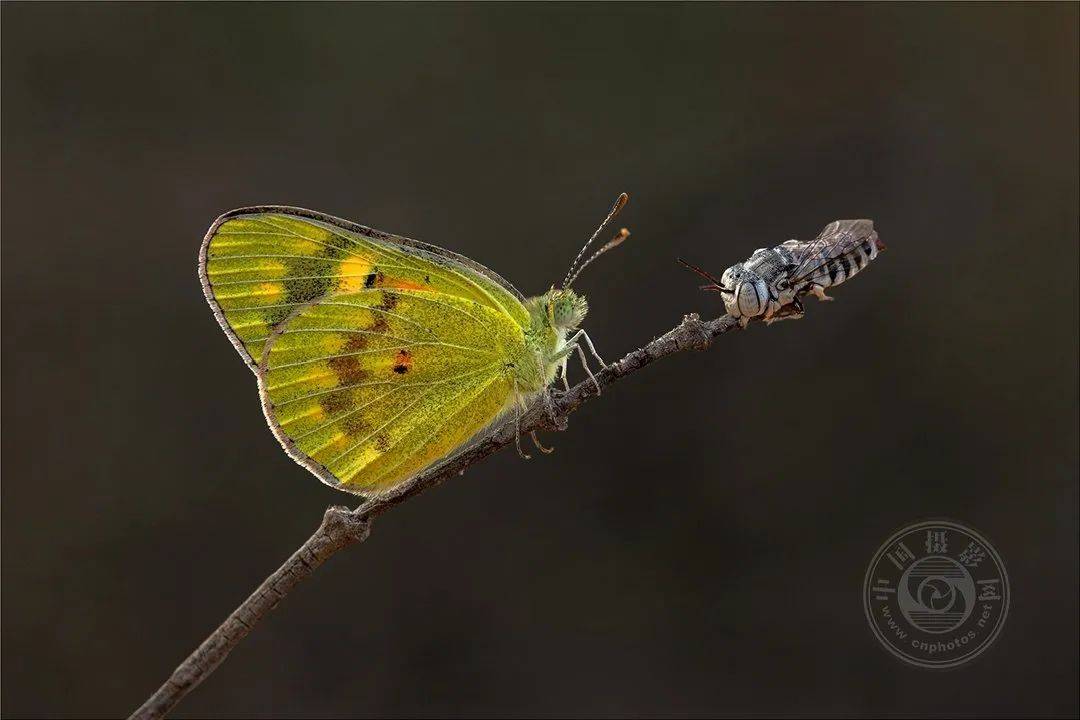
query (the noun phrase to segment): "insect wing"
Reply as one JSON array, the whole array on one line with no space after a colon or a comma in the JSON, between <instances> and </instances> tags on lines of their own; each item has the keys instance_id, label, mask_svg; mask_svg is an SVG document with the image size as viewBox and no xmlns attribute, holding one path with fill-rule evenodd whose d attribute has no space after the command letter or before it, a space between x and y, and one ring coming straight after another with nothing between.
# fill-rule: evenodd
<instances>
[{"instance_id":1,"label":"insect wing","mask_svg":"<svg viewBox=\"0 0 1080 720\"><path fill-rule=\"evenodd\" d=\"M796 266L789 274L793 286L811 276L834 260L854 250L872 235L876 236L872 221L867 219L834 221L824 228L815 240L805 244L802 249L792 248Z\"/></svg>"},{"instance_id":2,"label":"insect wing","mask_svg":"<svg viewBox=\"0 0 1080 720\"><path fill-rule=\"evenodd\" d=\"M267 343L258 373L264 412L273 431L289 455L330 485L365 495L386 490L453 450L490 422L506 404L514 389L504 370L508 358L518 359L524 350L519 329L506 318L469 300L444 294L403 289L368 289L338 295L302 308L282 324Z\"/></svg>"},{"instance_id":3,"label":"insect wing","mask_svg":"<svg viewBox=\"0 0 1080 720\"><path fill-rule=\"evenodd\" d=\"M223 329L257 373L265 417L287 453L325 482L347 491L368 494L384 491L454 450L496 418L514 392L506 373L507 365L528 360L523 331L529 320L519 293L493 273L455 253L307 211L277 207L235 211L217 220L201 250L200 273L206 295Z\"/></svg>"},{"instance_id":4,"label":"insect wing","mask_svg":"<svg viewBox=\"0 0 1080 720\"><path fill-rule=\"evenodd\" d=\"M523 326L529 323L521 294L498 275L472 260L441 248L380 231L309 210L277 206L264 206L231 211L218 218L209 230L200 251L199 272L205 294L221 326L249 366L255 371L265 343L275 327L300 307L335 294L355 292L361 288L395 286L444 293L473 300L510 317Z\"/></svg>"}]
</instances>

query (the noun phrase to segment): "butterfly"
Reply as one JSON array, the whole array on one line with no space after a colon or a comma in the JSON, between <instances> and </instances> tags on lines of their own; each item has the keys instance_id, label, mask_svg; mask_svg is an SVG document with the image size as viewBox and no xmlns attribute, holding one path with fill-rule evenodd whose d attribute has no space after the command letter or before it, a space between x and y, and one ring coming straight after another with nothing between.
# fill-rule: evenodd
<instances>
[{"instance_id":1,"label":"butterfly","mask_svg":"<svg viewBox=\"0 0 1080 720\"><path fill-rule=\"evenodd\" d=\"M560 287L528 299L492 270L451 251L305 209L281 206L248 207L227 212L215 220L201 245L198 268L204 293L222 329L256 375L264 414L271 429L289 456L332 487L367 496L382 494L460 448L485 429L497 426L512 413L517 422L532 400L549 398L547 389L559 375L567 388L567 359L576 351L589 377L596 383L582 345L604 366L581 324L589 308L585 297L570 288L583 269L630 236L625 228L582 263L587 249L628 200L624 193L577 255Z\"/></svg>"}]
</instances>

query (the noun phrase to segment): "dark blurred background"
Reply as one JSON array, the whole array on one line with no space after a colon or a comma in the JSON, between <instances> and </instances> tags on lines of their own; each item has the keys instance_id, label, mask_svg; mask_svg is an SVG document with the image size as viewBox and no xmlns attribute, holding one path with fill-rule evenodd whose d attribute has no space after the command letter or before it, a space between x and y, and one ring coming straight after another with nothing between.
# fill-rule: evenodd
<instances>
[{"instance_id":1,"label":"dark blurred background","mask_svg":"<svg viewBox=\"0 0 1080 720\"><path fill-rule=\"evenodd\" d=\"M592 301L586 328L611 360L668 329L689 311L715 316L720 308L673 259L679 255L718 271L762 246L812 236L833 218L872 217L890 251L825 305L810 301L806 320L724 336L707 354L684 353L633 376L573 416L553 455L522 462L509 450L380 519L369 542L337 556L287 599L177 711L176 717L314 717L444 715L703 716L713 714L1076 715L1078 707L1078 71L1078 5L324 5L4 4L2 9L3 295L3 715L10 717L113 717L131 712L234 607L311 533L327 504L349 502L287 458L263 423L253 379L212 318L195 276L197 246L215 215L256 202L302 205L451 248L489 265L529 294L555 283L619 191L629 191L631 240L578 282ZM1004 556L1015 594L1003 635L977 662L943 674L903 666L877 645L861 609L861 577L878 545L899 527L927 517L950 517L981 530Z\"/></svg>"}]
</instances>

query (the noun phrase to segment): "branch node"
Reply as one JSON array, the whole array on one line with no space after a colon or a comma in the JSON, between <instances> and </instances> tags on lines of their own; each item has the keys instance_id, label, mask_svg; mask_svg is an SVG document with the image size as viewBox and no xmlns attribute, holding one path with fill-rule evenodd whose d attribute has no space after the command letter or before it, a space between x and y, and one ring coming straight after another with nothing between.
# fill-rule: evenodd
<instances>
[{"instance_id":1,"label":"branch node","mask_svg":"<svg viewBox=\"0 0 1080 720\"><path fill-rule=\"evenodd\" d=\"M345 545L366 540L371 531L372 517L364 510L352 510L344 506L334 505L327 508L320 529L329 537L335 541Z\"/></svg>"},{"instance_id":2,"label":"branch node","mask_svg":"<svg viewBox=\"0 0 1080 720\"><path fill-rule=\"evenodd\" d=\"M698 351L706 350L712 345L712 335L696 312L685 315L679 328L681 337L675 341L679 344ZM681 338L684 342L679 342Z\"/></svg>"}]
</instances>

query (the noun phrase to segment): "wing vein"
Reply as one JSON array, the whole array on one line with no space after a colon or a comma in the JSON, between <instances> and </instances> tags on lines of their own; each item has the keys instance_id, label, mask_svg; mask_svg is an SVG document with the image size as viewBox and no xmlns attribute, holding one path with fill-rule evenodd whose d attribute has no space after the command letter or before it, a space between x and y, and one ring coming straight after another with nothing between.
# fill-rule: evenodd
<instances>
[{"instance_id":1,"label":"wing vein","mask_svg":"<svg viewBox=\"0 0 1080 720\"><path fill-rule=\"evenodd\" d=\"M343 457L353 452L373 437L384 430L428 396L426 392L421 392L416 399L388 420L382 425L329 461L326 465L334 464ZM491 365L474 371L450 378L425 384L426 386L443 385L468 376L474 376L495 366ZM410 387L403 384L402 388Z\"/></svg>"},{"instance_id":2,"label":"wing vein","mask_svg":"<svg viewBox=\"0 0 1080 720\"><path fill-rule=\"evenodd\" d=\"M417 447L422 447L429 443L433 437L445 427L453 418L453 414L449 414L441 420L432 431L417 444ZM375 485L384 477L391 474L407 460L409 456L405 456L395 464L385 469L367 483L366 484L370 486ZM496 376L491 378L481 386L480 390L477 394L477 398L484 393L491 384L500 378ZM461 389L454 397L455 399L460 398L463 393L470 388L468 385L464 385ZM396 444L396 442L390 444L391 450Z\"/></svg>"},{"instance_id":3,"label":"wing vein","mask_svg":"<svg viewBox=\"0 0 1080 720\"><path fill-rule=\"evenodd\" d=\"M405 382L390 380L355 383L317 391L272 404L276 409L302 400L306 400L344 390L356 389L390 384L398 385L402 388L424 387L453 381L495 366L496 362L453 377L430 381Z\"/></svg>"},{"instance_id":4,"label":"wing vein","mask_svg":"<svg viewBox=\"0 0 1080 720\"><path fill-rule=\"evenodd\" d=\"M274 371L297 367L327 360L371 354L385 353L398 348L407 349L422 347L442 347L452 349L457 349L474 352L483 355L495 357L496 353L477 348L443 342L421 341L405 341L405 342L386 347L337 354L323 355L300 361L278 365L276 365L271 369Z\"/></svg>"}]
</instances>

